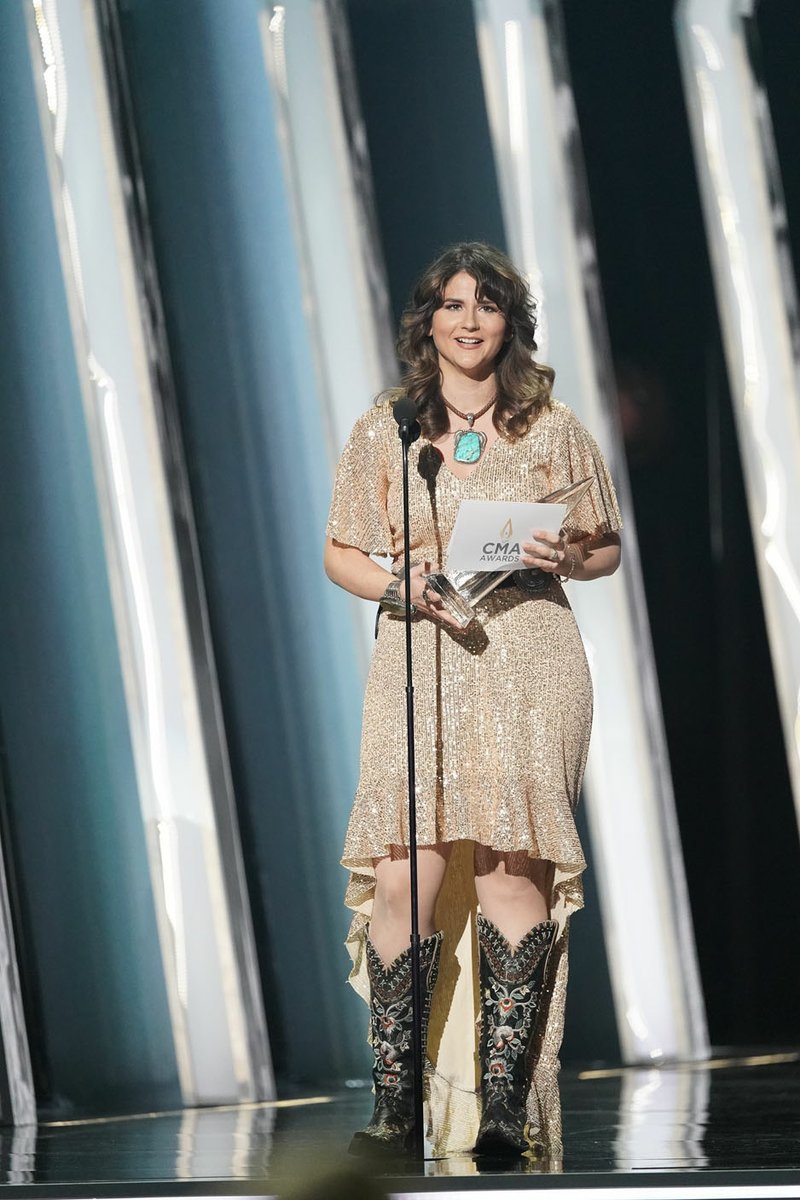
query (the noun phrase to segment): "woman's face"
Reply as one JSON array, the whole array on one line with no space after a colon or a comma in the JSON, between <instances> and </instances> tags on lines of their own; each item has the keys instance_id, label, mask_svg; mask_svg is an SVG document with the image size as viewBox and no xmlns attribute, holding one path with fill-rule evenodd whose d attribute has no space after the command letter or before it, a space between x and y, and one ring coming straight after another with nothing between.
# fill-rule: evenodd
<instances>
[{"instance_id":1,"label":"woman's face","mask_svg":"<svg viewBox=\"0 0 800 1200\"><path fill-rule=\"evenodd\" d=\"M494 302L476 297L477 283L467 272L459 272L446 283L442 304L433 314L430 333L440 358L460 372L475 378L484 378L493 371L496 358L507 338L507 327L504 315Z\"/></svg>"}]
</instances>

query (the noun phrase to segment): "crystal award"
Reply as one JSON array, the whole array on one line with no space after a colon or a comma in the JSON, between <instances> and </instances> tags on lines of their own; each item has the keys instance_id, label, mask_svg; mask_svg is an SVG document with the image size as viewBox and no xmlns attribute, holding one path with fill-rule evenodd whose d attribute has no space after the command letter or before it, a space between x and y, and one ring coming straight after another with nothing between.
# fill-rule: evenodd
<instances>
[{"instance_id":1,"label":"crystal award","mask_svg":"<svg viewBox=\"0 0 800 1200\"><path fill-rule=\"evenodd\" d=\"M520 587L529 592L542 591L551 576L537 568L513 571L467 571L427 574L425 578L431 591L435 592L448 612L455 618L463 630L476 616L475 607L501 583L513 574ZM566 519L591 488L594 479L589 478L569 485L542 497L539 503L557 503L567 505Z\"/></svg>"}]
</instances>

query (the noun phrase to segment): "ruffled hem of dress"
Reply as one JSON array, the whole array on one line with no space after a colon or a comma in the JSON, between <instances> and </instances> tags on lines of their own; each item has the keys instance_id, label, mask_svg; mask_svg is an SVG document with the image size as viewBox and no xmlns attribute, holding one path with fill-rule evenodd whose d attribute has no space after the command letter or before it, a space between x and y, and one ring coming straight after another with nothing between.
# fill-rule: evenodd
<instances>
[{"instance_id":1,"label":"ruffled hem of dress","mask_svg":"<svg viewBox=\"0 0 800 1200\"><path fill-rule=\"evenodd\" d=\"M583 775L583 761L564 767L563 788L541 788L529 780L506 784L500 794L493 779L477 779L472 786L485 796L481 812L468 811L455 822L437 815L450 810L462 811L469 806L460 804L458 795L449 795L437 804L438 813L417 814L417 846L429 846L446 843L473 842L503 852L527 852L531 857L560 865L562 876L581 875L586 865L574 818L574 804L571 797L578 794ZM343 848L342 865L355 874L372 874L372 860L389 854L391 846L408 846L408 804L406 792L399 787L382 795L377 809L389 817L376 817L371 791L362 784L357 791Z\"/></svg>"}]
</instances>

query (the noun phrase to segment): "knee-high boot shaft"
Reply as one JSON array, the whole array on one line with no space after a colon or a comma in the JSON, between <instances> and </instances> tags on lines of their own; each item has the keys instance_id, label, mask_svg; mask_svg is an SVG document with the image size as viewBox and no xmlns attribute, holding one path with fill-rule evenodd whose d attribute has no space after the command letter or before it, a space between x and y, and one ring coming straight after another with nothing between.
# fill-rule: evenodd
<instances>
[{"instance_id":1,"label":"knee-high boot shaft","mask_svg":"<svg viewBox=\"0 0 800 1200\"><path fill-rule=\"evenodd\" d=\"M556 922L547 920L533 927L514 950L492 922L478 914L478 935L480 954L481 1032L480 1046L482 1115L475 1148L478 1153L503 1155L523 1153L529 1146L525 1133L527 1092L531 1073L530 1050L541 1000L548 955L557 930Z\"/></svg>"},{"instance_id":2,"label":"knee-high boot shaft","mask_svg":"<svg viewBox=\"0 0 800 1200\"><path fill-rule=\"evenodd\" d=\"M370 986L371 1040L374 1054L373 1075L375 1090L375 1108L371 1121L364 1131L356 1134L350 1148L353 1153L404 1151L409 1146L414 1125L413 1016L411 962L411 950L405 950L387 969L371 942L367 938L366 951ZM432 993L437 979L442 934L438 932L420 942L420 956L422 995L422 1040L424 1057Z\"/></svg>"}]
</instances>

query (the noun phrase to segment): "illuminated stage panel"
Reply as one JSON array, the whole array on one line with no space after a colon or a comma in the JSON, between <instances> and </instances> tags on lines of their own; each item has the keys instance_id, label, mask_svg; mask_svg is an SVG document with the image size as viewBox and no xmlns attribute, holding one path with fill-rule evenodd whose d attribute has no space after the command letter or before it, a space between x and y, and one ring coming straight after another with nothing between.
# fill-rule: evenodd
<instances>
[{"instance_id":1,"label":"illuminated stage panel","mask_svg":"<svg viewBox=\"0 0 800 1200\"><path fill-rule=\"evenodd\" d=\"M685 92L703 205L745 482L753 542L797 816L800 822L800 525L800 368L797 345L797 293L788 246L787 220L767 96L753 63L752 5L712 0L681 0L675 15Z\"/></svg>"},{"instance_id":2,"label":"illuminated stage panel","mask_svg":"<svg viewBox=\"0 0 800 1200\"><path fill-rule=\"evenodd\" d=\"M165 431L164 410L170 404L169 365L142 279L153 266L145 223L134 208L114 123L117 114L107 78L100 11L71 0L25 8L64 284L70 310L73 360L78 370L102 531L142 824L144 828L177 1071L185 1103L274 1096L274 1085L225 739L219 718L219 701L184 462Z\"/></svg>"},{"instance_id":3,"label":"illuminated stage panel","mask_svg":"<svg viewBox=\"0 0 800 1200\"><path fill-rule=\"evenodd\" d=\"M614 475L624 516L622 569L612 577L568 590L591 665L596 699L592 743L586 774L587 809L622 1056L630 1063L671 1058L703 1058L708 1051L708 1038L685 876L624 456L615 422L605 320L580 143L558 5L536 0L473 0L484 87L511 257L523 267L541 307L540 356L555 368L560 396L594 432Z\"/></svg>"}]
</instances>

